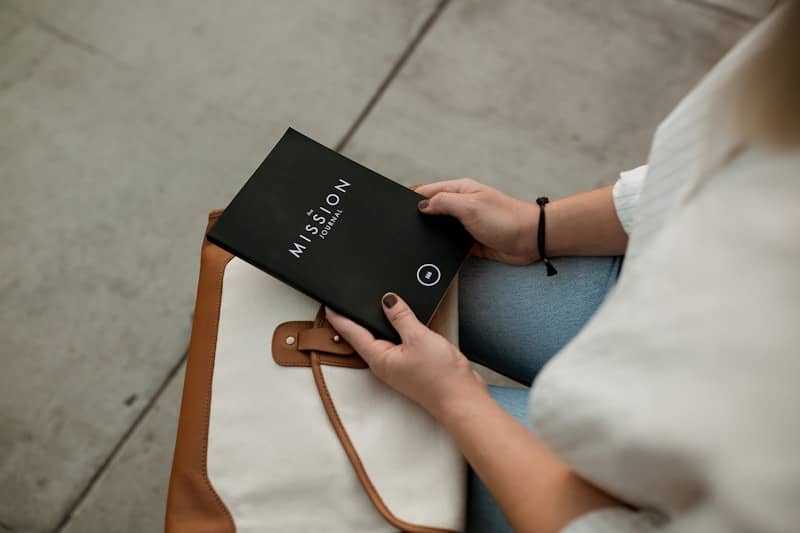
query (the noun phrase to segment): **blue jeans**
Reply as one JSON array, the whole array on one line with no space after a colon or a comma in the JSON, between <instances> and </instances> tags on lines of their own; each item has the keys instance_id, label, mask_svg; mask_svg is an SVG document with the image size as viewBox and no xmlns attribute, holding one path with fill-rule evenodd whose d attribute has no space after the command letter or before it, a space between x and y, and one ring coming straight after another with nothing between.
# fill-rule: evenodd
<instances>
[{"instance_id":1,"label":"blue jeans","mask_svg":"<svg viewBox=\"0 0 800 533\"><path fill-rule=\"evenodd\" d=\"M578 333L602 302L617 278L622 264L622 257L577 257L557 258L554 262L559 270L557 276L547 277L543 265L513 266L470 256L463 265L459 275L459 338L461 351L473 361L490 368L528 387L543 365ZM487 533L512 532L511 528L491 495L471 468L469 472L467 531ZM532 429L528 415L528 388L489 386L491 395L506 411Z\"/></svg>"}]
</instances>

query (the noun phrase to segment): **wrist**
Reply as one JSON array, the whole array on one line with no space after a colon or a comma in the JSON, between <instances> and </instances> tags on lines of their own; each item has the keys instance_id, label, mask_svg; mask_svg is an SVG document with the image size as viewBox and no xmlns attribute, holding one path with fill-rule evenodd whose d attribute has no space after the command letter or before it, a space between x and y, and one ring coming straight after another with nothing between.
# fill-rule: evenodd
<instances>
[{"instance_id":1,"label":"wrist","mask_svg":"<svg viewBox=\"0 0 800 533\"><path fill-rule=\"evenodd\" d=\"M492 401L485 383L476 379L472 379L456 385L444 391L435 407L428 410L436 419L446 427L453 427L460 424L463 420L473 417L477 409L485 400Z\"/></svg>"},{"instance_id":2,"label":"wrist","mask_svg":"<svg viewBox=\"0 0 800 533\"><path fill-rule=\"evenodd\" d=\"M534 202L524 202L521 218L522 222L517 249L521 250L521 254L528 263L538 262L541 258L538 252L537 241L539 214L539 206Z\"/></svg>"},{"instance_id":3,"label":"wrist","mask_svg":"<svg viewBox=\"0 0 800 533\"><path fill-rule=\"evenodd\" d=\"M571 244L569 232L565 232L566 223L565 218L569 215L565 209L565 200L561 199L550 202L544 207L546 219L546 229L544 239L545 247L544 251L548 258L574 255Z\"/></svg>"},{"instance_id":4,"label":"wrist","mask_svg":"<svg viewBox=\"0 0 800 533\"><path fill-rule=\"evenodd\" d=\"M559 257L581 255L616 255L624 253L627 237L618 220L612 197L612 186L602 188L560 199L547 204L545 209L547 221L546 226L545 244L548 257Z\"/></svg>"},{"instance_id":5,"label":"wrist","mask_svg":"<svg viewBox=\"0 0 800 533\"><path fill-rule=\"evenodd\" d=\"M562 200L548 202L545 206L541 206L536 202L527 203L526 228L524 233L525 245L532 262L537 262L543 259L542 253L549 258L565 255L563 251L564 240L559 229L562 216ZM538 238L539 226L542 216L542 210L544 210L544 216L546 220L544 236L544 250L539 250Z\"/></svg>"}]
</instances>

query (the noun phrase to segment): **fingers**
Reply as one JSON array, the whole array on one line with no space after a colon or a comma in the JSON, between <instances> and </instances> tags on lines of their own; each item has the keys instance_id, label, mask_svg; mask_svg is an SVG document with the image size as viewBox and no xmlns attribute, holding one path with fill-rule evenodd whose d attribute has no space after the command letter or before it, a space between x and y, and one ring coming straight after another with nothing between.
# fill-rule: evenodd
<instances>
[{"instance_id":1,"label":"fingers","mask_svg":"<svg viewBox=\"0 0 800 533\"><path fill-rule=\"evenodd\" d=\"M472 179L462 178L463 179L447 180L416 186L414 191L426 197L430 197L440 192L472 192L480 190L480 184Z\"/></svg>"},{"instance_id":2,"label":"fingers","mask_svg":"<svg viewBox=\"0 0 800 533\"><path fill-rule=\"evenodd\" d=\"M419 210L426 214L442 214L454 216L463 222L470 217L473 216L476 209L474 195L452 192L438 192L427 200L420 201Z\"/></svg>"},{"instance_id":3,"label":"fingers","mask_svg":"<svg viewBox=\"0 0 800 533\"><path fill-rule=\"evenodd\" d=\"M382 306L387 317L400 336L404 344L410 341L426 329L424 325L419 321L407 303L394 293L390 292L384 295L382 299Z\"/></svg>"},{"instance_id":4,"label":"fingers","mask_svg":"<svg viewBox=\"0 0 800 533\"><path fill-rule=\"evenodd\" d=\"M334 311L326 306L325 311L327 319L336 331L339 332L358 354L371 366L376 359L383 353L394 345L386 340L377 339L365 328Z\"/></svg>"},{"instance_id":5,"label":"fingers","mask_svg":"<svg viewBox=\"0 0 800 533\"><path fill-rule=\"evenodd\" d=\"M484 248L482 244L478 242L476 242L472 247L470 250L469 254L473 256L481 257L485 257L486 256L484 250Z\"/></svg>"}]
</instances>

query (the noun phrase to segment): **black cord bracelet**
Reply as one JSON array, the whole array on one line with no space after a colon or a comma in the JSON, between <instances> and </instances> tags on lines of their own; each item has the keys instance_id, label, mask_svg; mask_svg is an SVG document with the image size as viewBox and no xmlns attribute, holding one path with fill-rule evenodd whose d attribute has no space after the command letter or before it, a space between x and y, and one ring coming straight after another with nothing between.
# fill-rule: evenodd
<instances>
[{"instance_id":1,"label":"black cord bracelet","mask_svg":"<svg viewBox=\"0 0 800 533\"><path fill-rule=\"evenodd\" d=\"M546 267L547 276L552 276L557 274L557 270L552 264L546 254L545 249L545 210L544 206L549 202L549 198L545 197L540 197L535 200L540 209L538 228L538 233L537 237L538 251L539 255Z\"/></svg>"}]
</instances>

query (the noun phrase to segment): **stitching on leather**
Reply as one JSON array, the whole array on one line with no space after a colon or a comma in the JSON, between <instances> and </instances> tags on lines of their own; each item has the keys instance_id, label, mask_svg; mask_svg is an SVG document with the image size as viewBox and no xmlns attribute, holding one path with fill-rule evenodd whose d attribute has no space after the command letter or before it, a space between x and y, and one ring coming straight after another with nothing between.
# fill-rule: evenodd
<instances>
[{"instance_id":1,"label":"stitching on leather","mask_svg":"<svg viewBox=\"0 0 800 533\"><path fill-rule=\"evenodd\" d=\"M218 295L216 307L216 317L214 322L212 347L209 356L211 363L211 372L209 372L207 391L204 401L204 425L202 449L202 459L201 466L203 479L213 496L213 499L228 518L233 531L237 531L232 515L213 486L208 475L207 462L208 440L210 425L210 413L214 371L216 355L216 349L218 338L218 331L220 319L224 275L226 269L232 258L231 255L224 263L217 277L217 283L216 288ZM213 246L210 242L208 246Z\"/></svg>"},{"instance_id":2,"label":"stitching on leather","mask_svg":"<svg viewBox=\"0 0 800 533\"><path fill-rule=\"evenodd\" d=\"M289 362L284 362L277 366L299 367L308 367L309 365L308 364L297 362L299 363Z\"/></svg>"},{"instance_id":3,"label":"stitching on leather","mask_svg":"<svg viewBox=\"0 0 800 533\"><path fill-rule=\"evenodd\" d=\"M364 370L369 367L356 367L349 365L344 362L333 361L329 360L324 360L320 359L320 365L334 366L350 368L354 370Z\"/></svg>"},{"instance_id":4,"label":"stitching on leather","mask_svg":"<svg viewBox=\"0 0 800 533\"><path fill-rule=\"evenodd\" d=\"M324 408L326 403L330 405L330 409L325 409L329 416L333 418L332 425L344 448L347 456L359 474L357 476L366 490L368 496L379 511L389 523L411 533L452 533L452 531L443 529L417 525L406 522L394 515L382 499L370 478L338 414L323 375L318 352L311 351L312 372L320 394L324 396L323 400ZM348 454L348 449L352 451Z\"/></svg>"}]
</instances>

